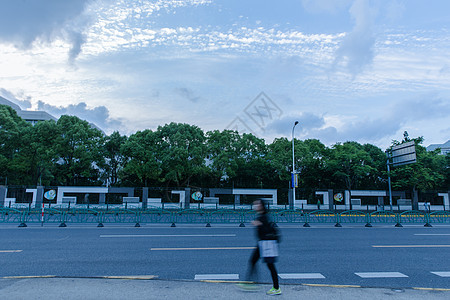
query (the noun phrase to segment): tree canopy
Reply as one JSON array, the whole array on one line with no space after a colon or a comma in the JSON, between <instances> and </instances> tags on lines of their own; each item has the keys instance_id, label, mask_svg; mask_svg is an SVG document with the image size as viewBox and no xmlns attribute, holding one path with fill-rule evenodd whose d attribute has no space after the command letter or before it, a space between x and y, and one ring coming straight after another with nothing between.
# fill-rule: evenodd
<instances>
[{"instance_id":1,"label":"tree canopy","mask_svg":"<svg viewBox=\"0 0 450 300\"><path fill-rule=\"evenodd\" d=\"M62 116L57 122L51 121L39 122L33 126L20 118L10 106L0 105L0 184L15 185L84 185L197 187L288 188L292 166L292 141L285 138L277 138L270 144L251 134L242 134L229 130L205 132L197 126L180 123L172 123L160 126L155 130L146 129L124 137L117 132L106 135L86 122L74 116ZM299 187L306 190L334 188L341 189L387 189L386 153L376 146L349 141L327 147L317 139L295 140L295 170L299 175ZM439 150L429 152L422 146L423 138L411 139L406 132L403 141L393 141L392 146L410 140L416 141L417 163L392 169L392 185L394 189L439 190L449 188L450 156L439 155Z\"/></svg>"}]
</instances>

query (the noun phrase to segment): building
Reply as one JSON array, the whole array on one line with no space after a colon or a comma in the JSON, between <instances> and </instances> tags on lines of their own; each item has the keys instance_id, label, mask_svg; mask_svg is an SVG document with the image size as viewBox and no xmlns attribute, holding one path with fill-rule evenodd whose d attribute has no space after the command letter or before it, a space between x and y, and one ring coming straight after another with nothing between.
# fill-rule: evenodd
<instances>
[{"instance_id":1,"label":"building","mask_svg":"<svg viewBox=\"0 0 450 300\"><path fill-rule=\"evenodd\" d=\"M0 96L0 104L5 105L7 105L14 109L17 113L19 117L20 117L33 125L40 121L44 121L49 120L57 121L57 118L44 111L34 111L22 110L19 106L8 100Z\"/></svg>"},{"instance_id":2,"label":"building","mask_svg":"<svg viewBox=\"0 0 450 300\"><path fill-rule=\"evenodd\" d=\"M427 151L433 151L439 148L441 149L441 155L448 155L446 154L450 153L450 141L449 139L446 143L442 144L432 144L427 147Z\"/></svg>"}]
</instances>

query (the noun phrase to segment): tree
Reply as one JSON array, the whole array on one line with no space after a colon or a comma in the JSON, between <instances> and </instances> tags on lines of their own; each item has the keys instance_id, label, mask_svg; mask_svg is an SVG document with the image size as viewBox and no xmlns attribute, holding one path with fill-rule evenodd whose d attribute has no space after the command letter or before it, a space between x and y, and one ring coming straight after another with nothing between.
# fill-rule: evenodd
<instances>
[{"instance_id":1,"label":"tree","mask_svg":"<svg viewBox=\"0 0 450 300\"><path fill-rule=\"evenodd\" d=\"M20 184L25 166L17 160L19 152L21 152L26 141L22 138L24 133L32 126L26 122L17 115L16 111L9 106L5 105L0 105L0 177L11 184Z\"/></svg>"},{"instance_id":2,"label":"tree","mask_svg":"<svg viewBox=\"0 0 450 300\"><path fill-rule=\"evenodd\" d=\"M219 186L225 182L229 182L230 178L234 178L236 176L238 168L239 146L239 141L241 138L237 131L225 130L221 132L217 130L213 131L206 132L207 158L207 165L213 178L212 184Z\"/></svg>"},{"instance_id":3,"label":"tree","mask_svg":"<svg viewBox=\"0 0 450 300\"><path fill-rule=\"evenodd\" d=\"M231 180L235 185L243 187L255 187L263 188L265 183L269 181L272 176L273 171L267 158L268 149L264 139L257 137L252 134L246 134L244 133L238 141L237 146L237 160L238 168L236 172L236 176Z\"/></svg>"},{"instance_id":4,"label":"tree","mask_svg":"<svg viewBox=\"0 0 450 300\"><path fill-rule=\"evenodd\" d=\"M442 186L443 186L446 178L446 157L438 154L440 153L440 149L436 149L435 151L427 151L425 147L421 146L424 140L423 137L421 137L410 139L406 131L402 142L395 141L394 140L390 149L394 146L409 141L414 141L416 152L416 163L406 165L393 168L391 175L392 181L392 186L394 189L413 190L414 194L419 190L428 190L437 189Z\"/></svg>"},{"instance_id":5,"label":"tree","mask_svg":"<svg viewBox=\"0 0 450 300\"><path fill-rule=\"evenodd\" d=\"M161 163L161 173L159 179L168 186L171 184L178 186L190 186L190 180L207 172L207 169L205 164L206 152L205 136L203 131L199 127L187 124L177 123L172 122L163 126L159 126L156 132L159 145L158 150L158 159Z\"/></svg>"},{"instance_id":6,"label":"tree","mask_svg":"<svg viewBox=\"0 0 450 300\"><path fill-rule=\"evenodd\" d=\"M332 147L331 156L328 165L330 171L338 180L342 182L350 193L350 200L351 198L351 190L359 185L363 178L370 175L374 171L374 167L370 165L371 158L369 155L359 143L355 142L346 142L342 144L336 144ZM351 200L350 202L350 209L352 209Z\"/></svg>"},{"instance_id":7,"label":"tree","mask_svg":"<svg viewBox=\"0 0 450 300\"><path fill-rule=\"evenodd\" d=\"M307 187L310 193L314 189L326 187L327 179L326 168L325 168L329 153L329 149L318 140L314 139L310 139L303 141L295 139L294 144L295 156L294 154L295 164L295 169L299 176L299 187L303 188ZM292 142L287 140L285 137L280 139L275 139L273 143L269 147L269 153L270 161L275 170L276 173L281 181L287 182L291 180L292 164Z\"/></svg>"},{"instance_id":8,"label":"tree","mask_svg":"<svg viewBox=\"0 0 450 300\"><path fill-rule=\"evenodd\" d=\"M385 153L379 148L373 145L369 144L363 144L363 150L367 153L370 158L367 164L372 167L371 172L362 178L360 182L360 189L379 189L383 190L386 189L387 183L387 169L386 164L387 158Z\"/></svg>"},{"instance_id":9,"label":"tree","mask_svg":"<svg viewBox=\"0 0 450 300\"><path fill-rule=\"evenodd\" d=\"M39 121L36 125L27 127L23 132L21 137L25 142L22 147L22 151L19 152L17 158L18 163L23 166L22 175L22 180L21 184L35 185L50 185L55 183L53 172L58 157L55 150L57 137L57 131L56 122L52 121Z\"/></svg>"},{"instance_id":10,"label":"tree","mask_svg":"<svg viewBox=\"0 0 450 300\"><path fill-rule=\"evenodd\" d=\"M100 172L100 168L103 163L103 158L99 149L103 146L104 140L104 136L101 131L92 127L89 123L74 116L63 115L57 122L57 137L55 143L55 150L58 157L55 172L58 182L68 186L73 185L89 185L100 184L99 176Z\"/></svg>"},{"instance_id":11,"label":"tree","mask_svg":"<svg viewBox=\"0 0 450 300\"><path fill-rule=\"evenodd\" d=\"M162 163L158 155L162 150L160 141L157 134L150 130L143 130L131 135L122 145L120 151L124 156L124 165L123 170L119 173L123 182L132 185L139 186L150 186L152 182L157 183L162 171Z\"/></svg>"},{"instance_id":12,"label":"tree","mask_svg":"<svg viewBox=\"0 0 450 300\"><path fill-rule=\"evenodd\" d=\"M109 136L106 139L104 147L104 155L106 162L105 161L104 173L107 180L111 185L117 185L119 181L119 174L123 168L125 163L125 157L121 151L121 147L125 144L127 140L127 136L121 136L119 132L115 131Z\"/></svg>"}]
</instances>

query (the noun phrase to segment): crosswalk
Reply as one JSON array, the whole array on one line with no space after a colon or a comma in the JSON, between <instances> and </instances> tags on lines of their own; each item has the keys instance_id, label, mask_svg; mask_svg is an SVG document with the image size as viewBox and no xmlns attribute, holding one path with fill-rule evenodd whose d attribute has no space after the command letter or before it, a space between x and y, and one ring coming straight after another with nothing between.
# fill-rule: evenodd
<instances>
[{"instance_id":1,"label":"crosswalk","mask_svg":"<svg viewBox=\"0 0 450 300\"><path fill-rule=\"evenodd\" d=\"M366 279L394 278L408 278L409 276L403 273L399 272L357 272L353 273L353 274L361 278ZM326 276L320 273L281 273L277 275L282 279L286 279L290 280L295 279L326 279ZM196 274L194 278L196 280L239 280L239 274L227 274ZM431 274L444 278L450 278L450 271L430 271Z\"/></svg>"}]
</instances>

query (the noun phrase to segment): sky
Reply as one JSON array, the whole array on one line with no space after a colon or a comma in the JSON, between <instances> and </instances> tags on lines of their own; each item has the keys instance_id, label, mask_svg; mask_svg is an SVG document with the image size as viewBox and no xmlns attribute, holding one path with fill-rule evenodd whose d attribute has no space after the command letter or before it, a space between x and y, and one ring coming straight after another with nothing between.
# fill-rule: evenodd
<instances>
[{"instance_id":1,"label":"sky","mask_svg":"<svg viewBox=\"0 0 450 300\"><path fill-rule=\"evenodd\" d=\"M230 129L245 133L252 133L270 143L276 138L318 139L329 146L339 142L354 141L373 144L385 150L395 140L402 140L404 130L412 137L424 136L424 145L443 143L450 139L450 0L250 0L83 0L0 0L0 95L28 110L44 110L57 117L63 114L75 115L95 124L107 134L117 131L124 135L174 122L195 125L206 131ZM293 130L295 120L300 122Z\"/></svg>"}]
</instances>

